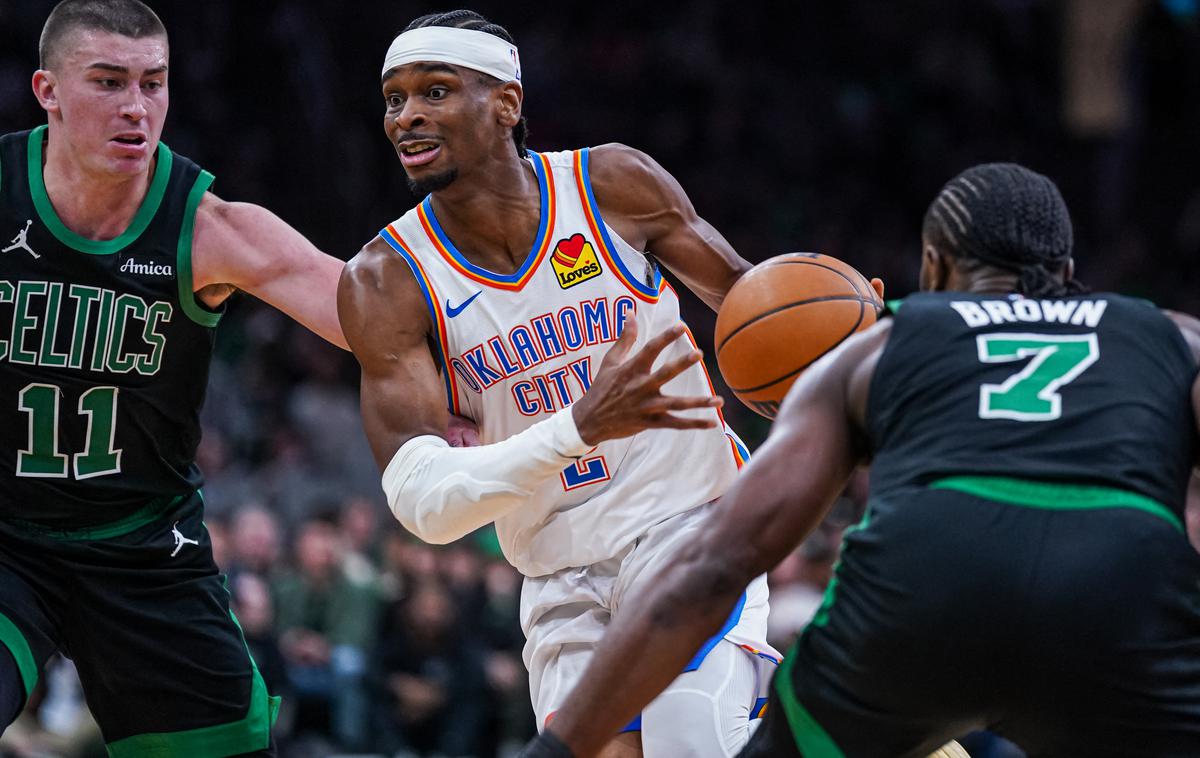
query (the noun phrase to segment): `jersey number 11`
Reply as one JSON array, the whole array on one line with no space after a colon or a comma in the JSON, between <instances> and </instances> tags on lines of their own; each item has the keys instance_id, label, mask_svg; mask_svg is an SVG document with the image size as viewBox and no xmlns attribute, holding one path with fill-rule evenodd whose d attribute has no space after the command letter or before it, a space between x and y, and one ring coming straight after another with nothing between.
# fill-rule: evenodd
<instances>
[{"instance_id":1,"label":"jersey number 11","mask_svg":"<svg viewBox=\"0 0 1200 758\"><path fill-rule=\"evenodd\" d=\"M16 475L20 477L53 478L69 478L68 463L72 458L74 479L81 480L120 472L122 451L114 448L116 410L119 388L110 386L98 386L90 388L80 396L78 412L87 417L87 430L84 451L71 456L59 452L60 400L63 394L62 388L52 384L32 383L23 388L19 394L19 409L29 414L28 446L18 452Z\"/></svg>"}]
</instances>

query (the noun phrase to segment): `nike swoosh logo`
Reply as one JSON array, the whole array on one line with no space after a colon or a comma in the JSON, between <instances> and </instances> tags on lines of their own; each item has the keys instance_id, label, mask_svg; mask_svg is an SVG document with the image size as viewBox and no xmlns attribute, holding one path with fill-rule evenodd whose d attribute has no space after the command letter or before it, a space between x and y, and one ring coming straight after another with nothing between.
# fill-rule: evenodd
<instances>
[{"instance_id":1,"label":"nike swoosh logo","mask_svg":"<svg viewBox=\"0 0 1200 758\"><path fill-rule=\"evenodd\" d=\"M454 318L469 306L482 292L481 290L475 293L456 307L451 305L448 299L446 300L447 318Z\"/></svg>"}]
</instances>

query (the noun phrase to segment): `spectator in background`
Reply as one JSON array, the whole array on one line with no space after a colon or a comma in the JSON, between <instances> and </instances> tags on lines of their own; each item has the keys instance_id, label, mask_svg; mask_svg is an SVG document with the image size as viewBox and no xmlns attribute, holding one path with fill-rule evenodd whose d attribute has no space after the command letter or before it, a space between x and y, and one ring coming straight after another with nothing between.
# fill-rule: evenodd
<instances>
[{"instance_id":1,"label":"spectator in background","mask_svg":"<svg viewBox=\"0 0 1200 758\"><path fill-rule=\"evenodd\" d=\"M298 725L329 724L324 733L345 749L360 749L366 742L366 697L363 684L367 655L374 644L379 612L379 598L374 584L349 575L344 571L344 547L332 519L314 516L301 524L294 543L295 569L280 576L274 586L277 629L288 672L288 679L297 701Z\"/></svg>"},{"instance_id":2,"label":"spectator in background","mask_svg":"<svg viewBox=\"0 0 1200 758\"><path fill-rule=\"evenodd\" d=\"M488 685L494 695L496 727L501 744L511 743L518 747L535 733L535 721L527 699L528 687L528 673L521 659L525 640L519 622L519 606L522 576L498 554L490 557L484 565L483 581L485 600L477 629L485 650L484 667Z\"/></svg>"},{"instance_id":3,"label":"spectator in background","mask_svg":"<svg viewBox=\"0 0 1200 758\"><path fill-rule=\"evenodd\" d=\"M267 424L272 430L266 462L256 470L254 478L255 487L277 515L287 524L294 525L305 521L327 508L329 503L338 501L344 494L338 483L322 473L307 440L294 428L285 422L281 421L275 424Z\"/></svg>"},{"instance_id":4,"label":"spectator in background","mask_svg":"<svg viewBox=\"0 0 1200 758\"><path fill-rule=\"evenodd\" d=\"M378 581L382 556L382 542L379 531L379 514L385 511L386 505L372 502L364 497L351 497L343 502L339 514L338 526L344 549L343 563L345 571L351 576L374 583Z\"/></svg>"},{"instance_id":5,"label":"spectator in background","mask_svg":"<svg viewBox=\"0 0 1200 758\"><path fill-rule=\"evenodd\" d=\"M244 458L239 458L230 447L224 434L215 427L206 427L197 451L197 463L206 476L203 490L206 520L216 517L229 519L237 509L239 505L256 499L260 490L256 487L254 467Z\"/></svg>"},{"instance_id":6,"label":"spectator in background","mask_svg":"<svg viewBox=\"0 0 1200 758\"><path fill-rule=\"evenodd\" d=\"M253 574L268 581L278 569L282 540L278 517L261 503L248 502L235 512L230 530L228 558L218 560L218 564L230 579L231 588L236 592L236 580L243 573Z\"/></svg>"},{"instance_id":7,"label":"spectator in background","mask_svg":"<svg viewBox=\"0 0 1200 758\"><path fill-rule=\"evenodd\" d=\"M231 543L232 539L229 533L229 525L226 517L220 516L212 517L206 514L204 527L209 534L214 562L221 572L227 574L227 568L231 562Z\"/></svg>"},{"instance_id":8,"label":"spectator in background","mask_svg":"<svg viewBox=\"0 0 1200 758\"><path fill-rule=\"evenodd\" d=\"M375 670L379 700L384 706L380 721L390 732L383 748L390 751L407 750L423 755L484 757L496 754L496 743L490 721L494 703L488 691L479 636L471 626L462 623L452 593L440 582L426 580L415 585L409 598L391 606L384 620Z\"/></svg>"},{"instance_id":9,"label":"spectator in background","mask_svg":"<svg viewBox=\"0 0 1200 758\"><path fill-rule=\"evenodd\" d=\"M283 697L284 708L290 710L286 664L276 635L274 612L270 587L263 575L245 571L230 581L232 607L242 629L246 644L269 691ZM287 732L286 724L276 723L276 730Z\"/></svg>"}]
</instances>

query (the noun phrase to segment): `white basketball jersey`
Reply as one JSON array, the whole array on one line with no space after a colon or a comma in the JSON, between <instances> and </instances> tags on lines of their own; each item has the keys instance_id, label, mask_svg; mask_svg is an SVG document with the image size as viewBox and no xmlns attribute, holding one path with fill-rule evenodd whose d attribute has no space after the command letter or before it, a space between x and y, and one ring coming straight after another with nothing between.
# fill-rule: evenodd
<instances>
[{"instance_id":1,"label":"white basketball jersey","mask_svg":"<svg viewBox=\"0 0 1200 758\"><path fill-rule=\"evenodd\" d=\"M530 154L541 192L541 218L533 249L515 274L500 275L473 265L441 230L429 198L382 231L381 236L407 261L423 291L437 332L436 345L451 412L476 420L484 444L498 442L520 432L582 397L627 318L638 320L636 349L680 320L678 297L646 255L633 249L603 223L590 187L587 150ZM718 497L732 482L747 452L714 409L688 412L718 417L718 428L705 430L650 430L625 439L607 441L537 489L530 502L495 522L506 559L527 576L542 576L566 567L588 565L612 557L658 522ZM691 367L664 387L664 395L711 396L712 386L702 364ZM690 332L664 351L657 364L695 348Z\"/></svg>"}]
</instances>

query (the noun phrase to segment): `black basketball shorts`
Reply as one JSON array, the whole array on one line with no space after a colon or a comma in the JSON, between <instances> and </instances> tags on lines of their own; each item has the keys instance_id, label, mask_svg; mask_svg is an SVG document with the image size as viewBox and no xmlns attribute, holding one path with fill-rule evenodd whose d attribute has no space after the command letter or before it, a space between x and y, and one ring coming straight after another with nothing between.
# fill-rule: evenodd
<instances>
[{"instance_id":1,"label":"black basketball shorts","mask_svg":"<svg viewBox=\"0 0 1200 758\"><path fill-rule=\"evenodd\" d=\"M766 719L741 756L802 756L809 758L925 756L949 740L977 728L990 728L1012 739L1031 755L1113 758L1200 756L1200 558L1168 510L1096 506L1095 488L1080 488L1083 507L1070 486L1054 486L1024 504L1002 502L951 489L924 489L898 498L874 500L864 523L847 534L843 553L823 606L787 656L774 681Z\"/></svg>"},{"instance_id":2,"label":"black basketball shorts","mask_svg":"<svg viewBox=\"0 0 1200 758\"><path fill-rule=\"evenodd\" d=\"M155 504L129 518L95 530L47 533L27 526L0 523L0 641L16 659L20 682L0 682L0 687L20 686L27 698L48 658L57 650L75 661L89 708L97 720L113 757L216 758L267 749L279 699L269 697L230 608L230 598L212 557L211 544L202 520L202 498L197 493Z\"/></svg>"}]
</instances>

